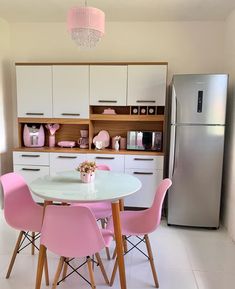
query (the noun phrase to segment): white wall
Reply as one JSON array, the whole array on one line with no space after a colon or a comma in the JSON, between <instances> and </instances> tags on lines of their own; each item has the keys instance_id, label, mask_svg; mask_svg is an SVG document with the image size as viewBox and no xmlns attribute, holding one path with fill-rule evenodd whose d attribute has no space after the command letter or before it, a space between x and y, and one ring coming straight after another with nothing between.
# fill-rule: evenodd
<instances>
[{"instance_id":1,"label":"white wall","mask_svg":"<svg viewBox=\"0 0 235 289\"><path fill-rule=\"evenodd\" d=\"M226 59L225 63L226 69L230 75L230 83L228 100L227 119L227 132L226 136L225 157L224 173L223 192L223 220L224 224L227 228L229 233L235 241L235 9L229 16L226 21L225 32L225 47Z\"/></svg>"},{"instance_id":2,"label":"white wall","mask_svg":"<svg viewBox=\"0 0 235 289\"><path fill-rule=\"evenodd\" d=\"M11 111L12 106L10 72L10 68L12 64L10 60L10 46L9 25L4 20L0 19L0 35L1 39L0 44L0 174L10 171L12 166L11 161L11 155L10 150L12 146L12 138L13 140L12 129L13 126L12 121L12 109Z\"/></svg>"}]
</instances>

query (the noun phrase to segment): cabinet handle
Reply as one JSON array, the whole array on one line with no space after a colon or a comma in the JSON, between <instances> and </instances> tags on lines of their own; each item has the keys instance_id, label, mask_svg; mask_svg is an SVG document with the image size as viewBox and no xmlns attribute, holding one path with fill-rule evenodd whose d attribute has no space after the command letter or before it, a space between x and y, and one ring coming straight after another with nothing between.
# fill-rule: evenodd
<instances>
[{"instance_id":1,"label":"cabinet handle","mask_svg":"<svg viewBox=\"0 0 235 289\"><path fill-rule=\"evenodd\" d=\"M114 157L96 157L94 158L99 159L108 160L106 159L111 160L115 159L115 157Z\"/></svg>"},{"instance_id":2,"label":"cabinet handle","mask_svg":"<svg viewBox=\"0 0 235 289\"><path fill-rule=\"evenodd\" d=\"M76 156L58 156L58 158L67 159L75 159L78 157Z\"/></svg>"},{"instance_id":3,"label":"cabinet handle","mask_svg":"<svg viewBox=\"0 0 235 289\"><path fill-rule=\"evenodd\" d=\"M23 171L40 171L40 169L36 169L28 168L22 168Z\"/></svg>"},{"instance_id":4,"label":"cabinet handle","mask_svg":"<svg viewBox=\"0 0 235 289\"><path fill-rule=\"evenodd\" d=\"M80 116L80 114L78 113L61 113L61 115L66 116Z\"/></svg>"},{"instance_id":5,"label":"cabinet handle","mask_svg":"<svg viewBox=\"0 0 235 289\"><path fill-rule=\"evenodd\" d=\"M40 115L44 115L44 113L35 113L27 112L26 115L38 115L36 116Z\"/></svg>"},{"instance_id":6,"label":"cabinet handle","mask_svg":"<svg viewBox=\"0 0 235 289\"><path fill-rule=\"evenodd\" d=\"M151 172L133 172L133 174L140 175L153 175L153 173Z\"/></svg>"},{"instance_id":7,"label":"cabinet handle","mask_svg":"<svg viewBox=\"0 0 235 289\"><path fill-rule=\"evenodd\" d=\"M134 158L134 160L139 161L152 161L155 159L151 158Z\"/></svg>"},{"instance_id":8,"label":"cabinet handle","mask_svg":"<svg viewBox=\"0 0 235 289\"><path fill-rule=\"evenodd\" d=\"M115 100L100 100L97 102L102 103L117 103L117 101Z\"/></svg>"},{"instance_id":9,"label":"cabinet handle","mask_svg":"<svg viewBox=\"0 0 235 289\"><path fill-rule=\"evenodd\" d=\"M29 158L33 157L31 158L37 158L41 156L39 155L30 155L22 154L21 157L31 157Z\"/></svg>"},{"instance_id":10,"label":"cabinet handle","mask_svg":"<svg viewBox=\"0 0 235 289\"><path fill-rule=\"evenodd\" d=\"M153 100L138 100L135 102L140 103L154 103L157 101Z\"/></svg>"}]
</instances>

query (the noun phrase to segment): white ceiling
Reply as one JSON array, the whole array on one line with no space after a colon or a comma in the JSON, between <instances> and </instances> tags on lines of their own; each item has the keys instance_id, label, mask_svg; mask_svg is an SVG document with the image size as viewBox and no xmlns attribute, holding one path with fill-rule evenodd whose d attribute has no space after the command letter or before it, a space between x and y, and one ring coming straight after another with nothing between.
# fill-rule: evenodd
<instances>
[{"instance_id":1,"label":"white ceiling","mask_svg":"<svg viewBox=\"0 0 235 289\"><path fill-rule=\"evenodd\" d=\"M105 12L107 21L190 21L197 20L201 21L214 20L224 20L235 7L235 0L124 0L88 0L88 6L93 6L101 9ZM9 22L65 22L68 9L72 6L84 5L85 0L4 0L0 0L0 18L2 18Z\"/></svg>"}]
</instances>

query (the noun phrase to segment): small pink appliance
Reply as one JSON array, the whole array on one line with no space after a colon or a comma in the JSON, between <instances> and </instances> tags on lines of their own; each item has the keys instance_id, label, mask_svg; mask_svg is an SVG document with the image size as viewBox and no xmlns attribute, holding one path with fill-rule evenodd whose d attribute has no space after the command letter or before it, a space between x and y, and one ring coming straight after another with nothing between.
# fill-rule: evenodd
<instances>
[{"instance_id":1,"label":"small pink appliance","mask_svg":"<svg viewBox=\"0 0 235 289\"><path fill-rule=\"evenodd\" d=\"M43 147L45 143L45 136L44 129L42 124L25 124L24 127L23 133L23 137L24 145L27 147Z\"/></svg>"}]
</instances>

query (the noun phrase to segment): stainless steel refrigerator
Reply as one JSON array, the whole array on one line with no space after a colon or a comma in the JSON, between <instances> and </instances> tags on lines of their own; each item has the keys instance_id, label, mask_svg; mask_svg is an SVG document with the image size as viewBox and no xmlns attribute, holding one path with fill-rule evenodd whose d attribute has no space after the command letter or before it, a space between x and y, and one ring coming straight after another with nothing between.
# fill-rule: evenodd
<instances>
[{"instance_id":1,"label":"stainless steel refrigerator","mask_svg":"<svg viewBox=\"0 0 235 289\"><path fill-rule=\"evenodd\" d=\"M219 228L219 220L221 191L224 144L225 122L227 91L228 75L224 74L200 74L196 75L174 75L171 88L171 98L170 102L171 106L170 129L169 164L169 176L172 180L173 185L168 192L168 225L174 225Z\"/></svg>"}]
</instances>

